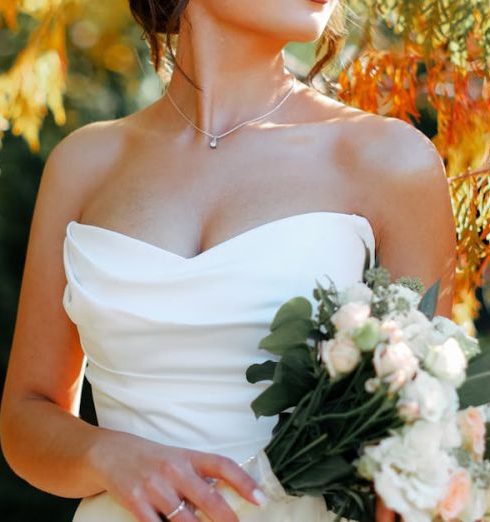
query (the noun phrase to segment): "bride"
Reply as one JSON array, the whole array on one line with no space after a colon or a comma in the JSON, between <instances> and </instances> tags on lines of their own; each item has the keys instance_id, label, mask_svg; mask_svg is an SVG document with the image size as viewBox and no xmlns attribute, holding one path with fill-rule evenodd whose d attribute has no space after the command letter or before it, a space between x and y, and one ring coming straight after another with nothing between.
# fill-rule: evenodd
<instances>
[{"instance_id":1,"label":"bride","mask_svg":"<svg viewBox=\"0 0 490 522\"><path fill-rule=\"evenodd\" d=\"M245 368L268 357L257 348L281 302L300 294L309 297L316 277L327 273L340 287L359 279L364 259L364 243L394 275L418 275L427 287L441 277L441 291L436 313L450 317L455 263L455 231L443 162L430 141L407 123L353 109L296 80L285 67L282 49L288 41L312 41L328 30L332 12L342 7L337 0L131 0L132 13L150 36L163 31L169 21L178 20L179 34L175 68L166 94L148 106L122 118L86 125L65 137L52 151L45 166L32 220L1 416L1 437L4 454L14 471L35 487L59 496L81 498L75 521L197 522L196 508L213 522L235 522L239 519L212 481L220 478L248 502L241 521L297 522L331 520L322 497L284 497L263 503L267 490L241 464L267 443L276 418L255 418L249 403L261 392L260 385L246 382ZM99 426L89 425L77 416L83 375L92 383ZM378 520L393 516L380 505Z\"/></svg>"}]
</instances>

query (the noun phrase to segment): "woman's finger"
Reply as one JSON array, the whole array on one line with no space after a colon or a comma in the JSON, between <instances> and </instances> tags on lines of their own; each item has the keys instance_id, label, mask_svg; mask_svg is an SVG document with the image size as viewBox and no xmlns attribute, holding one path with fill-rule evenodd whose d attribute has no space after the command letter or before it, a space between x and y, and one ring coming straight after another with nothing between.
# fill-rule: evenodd
<instances>
[{"instance_id":1,"label":"woman's finger","mask_svg":"<svg viewBox=\"0 0 490 522\"><path fill-rule=\"evenodd\" d=\"M185 490L185 494L194 505L210 519L217 522L239 522L237 515L228 503L213 485L196 474L186 475L185 484L181 484ZM178 483L175 487L179 488Z\"/></svg>"},{"instance_id":2,"label":"woman's finger","mask_svg":"<svg viewBox=\"0 0 490 522\"><path fill-rule=\"evenodd\" d=\"M376 517L375 515L376 522L395 522L395 512L387 508L381 497L377 494L376 501Z\"/></svg>"},{"instance_id":3,"label":"woman's finger","mask_svg":"<svg viewBox=\"0 0 490 522\"><path fill-rule=\"evenodd\" d=\"M232 459L227 457L210 453L203 453L195 452L191 459L193 465L199 474L218 478L223 480L233 487L242 497L257 505L266 501L265 495L260 489L256 481Z\"/></svg>"},{"instance_id":4,"label":"woman's finger","mask_svg":"<svg viewBox=\"0 0 490 522\"><path fill-rule=\"evenodd\" d=\"M163 515L169 514L179 506L183 498L179 496L175 490L162 479L154 476L146 484L146 491L149 499L155 511ZM199 522L199 519L193 514L193 510L190 503L185 505L185 508L182 510L172 518L172 522Z\"/></svg>"}]
</instances>

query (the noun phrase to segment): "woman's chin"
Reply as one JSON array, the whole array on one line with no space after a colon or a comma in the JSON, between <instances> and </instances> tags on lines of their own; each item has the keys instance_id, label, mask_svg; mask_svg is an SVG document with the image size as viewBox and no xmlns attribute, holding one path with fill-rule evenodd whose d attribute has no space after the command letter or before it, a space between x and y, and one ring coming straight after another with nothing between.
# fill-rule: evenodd
<instances>
[{"instance_id":1,"label":"woman's chin","mask_svg":"<svg viewBox=\"0 0 490 522\"><path fill-rule=\"evenodd\" d=\"M306 28L302 30L298 30L289 34L288 40L294 42L298 42L305 43L314 41L318 39L323 33L325 27L316 27L314 28Z\"/></svg>"}]
</instances>

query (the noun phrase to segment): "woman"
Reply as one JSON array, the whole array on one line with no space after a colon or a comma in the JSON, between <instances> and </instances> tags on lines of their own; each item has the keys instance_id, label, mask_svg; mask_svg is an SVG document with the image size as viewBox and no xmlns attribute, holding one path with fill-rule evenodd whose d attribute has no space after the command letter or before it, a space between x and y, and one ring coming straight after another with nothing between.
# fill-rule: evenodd
<instances>
[{"instance_id":1,"label":"woman","mask_svg":"<svg viewBox=\"0 0 490 522\"><path fill-rule=\"evenodd\" d=\"M166 94L147 107L121 119L89 124L70 134L53 149L46 164L33 215L10 362L2 407L1 428L3 450L12 468L33 486L63 497L86 497L75 514L77 522L97 520L157 522L162 514L177 522L196 522L196 506L213 521L234 522L238 519L222 496L208 482L222 477L256 508L251 520L313 520L304 514L326 512L319 498L306 497L287 503L287 514L262 508L259 484L238 465L267 442L275 419L254 417L249 404L261 389L244 381L244 369L264 356L256 347L280 303L291 296L310 294L315 278L326 271L339 286L354 281L364 261L362 239L394 275L418 275L427 287L440 277L442 289L436 313L450 317L455 253L455 231L443 163L430 141L408 124L350 108L297 81L284 67L282 50L287 41L313 41L329 30L332 13L341 7L337 0L193 0L167 1L131 1L132 12L151 38L173 20L180 24L175 69ZM77 417L85 354L88 359L87 376L92 383L100 427L91 426ZM317 520L331 520L326 513Z\"/></svg>"}]
</instances>

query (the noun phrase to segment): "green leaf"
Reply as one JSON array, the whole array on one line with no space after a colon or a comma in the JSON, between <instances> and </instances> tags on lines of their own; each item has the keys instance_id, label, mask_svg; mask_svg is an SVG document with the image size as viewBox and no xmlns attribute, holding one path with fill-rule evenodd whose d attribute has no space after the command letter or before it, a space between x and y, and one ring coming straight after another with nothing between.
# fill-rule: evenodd
<instances>
[{"instance_id":1,"label":"green leaf","mask_svg":"<svg viewBox=\"0 0 490 522\"><path fill-rule=\"evenodd\" d=\"M291 299L282 305L281 306L276 313L274 318L270 326L271 331L275 330L286 323L301 320L305 321L311 319L312 311L312 306L309 300L300 296Z\"/></svg>"},{"instance_id":2,"label":"green leaf","mask_svg":"<svg viewBox=\"0 0 490 522\"><path fill-rule=\"evenodd\" d=\"M435 310L436 310L440 284L440 279L438 279L425 293L419 303L418 308L421 312L425 314L430 321L434 316Z\"/></svg>"},{"instance_id":3,"label":"green leaf","mask_svg":"<svg viewBox=\"0 0 490 522\"><path fill-rule=\"evenodd\" d=\"M265 390L257 397L252 401L251 406L257 418L261 416L273 416L292 406L296 405L304 394L304 391L300 388L295 388L279 383L274 383Z\"/></svg>"},{"instance_id":4,"label":"green leaf","mask_svg":"<svg viewBox=\"0 0 490 522\"><path fill-rule=\"evenodd\" d=\"M471 360L468 366L466 379L457 391L460 399L460 405L462 409L469 406L479 406L490 402L490 350L487 349L476 356Z\"/></svg>"},{"instance_id":5,"label":"green leaf","mask_svg":"<svg viewBox=\"0 0 490 522\"><path fill-rule=\"evenodd\" d=\"M457 391L460 399L460 408L463 409L470 406L479 406L490 402L490 370L484 370L480 373L475 373L467 378Z\"/></svg>"},{"instance_id":6,"label":"green leaf","mask_svg":"<svg viewBox=\"0 0 490 522\"><path fill-rule=\"evenodd\" d=\"M342 480L351 475L354 470L353 466L340 456L334 456L329 458L324 458L320 461L300 474L288 481L288 486L300 490L312 488L324 487L334 482Z\"/></svg>"},{"instance_id":7,"label":"green leaf","mask_svg":"<svg viewBox=\"0 0 490 522\"><path fill-rule=\"evenodd\" d=\"M289 349L283 356L281 360L276 366L273 378L274 382L281 383L287 386L302 388L305 392L313 387L316 382L313 374L314 370L309 348L305 346Z\"/></svg>"},{"instance_id":8,"label":"green leaf","mask_svg":"<svg viewBox=\"0 0 490 522\"><path fill-rule=\"evenodd\" d=\"M274 331L262 339L259 344L259 348L264 349L275 354L282 355L288 350L305 344L309 334L314 327L313 321L310 319L299 319L284 323L280 326L276 327Z\"/></svg>"},{"instance_id":9,"label":"green leaf","mask_svg":"<svg viewBox=\"0 0 490 522\"><path fill-rule=\"evenodd\" d=\"M253 383L265 380L272 380L277 363L273 361L269 360L259 364L253 364L247 368L246 373L246 378L248 382Z\"/></svg>"},{"instance_id":10,"label":"green leaf","mask_svg":"<svg viewBox=\"0 0 490 522\"><path fill-rule=\"evenodd\" d=\"M482 352L473 358L468 365L467 374L469 376L480 374L486 371L490 371L490 349L486 349L486 350Z\"/></svg>"}]
</instances>

